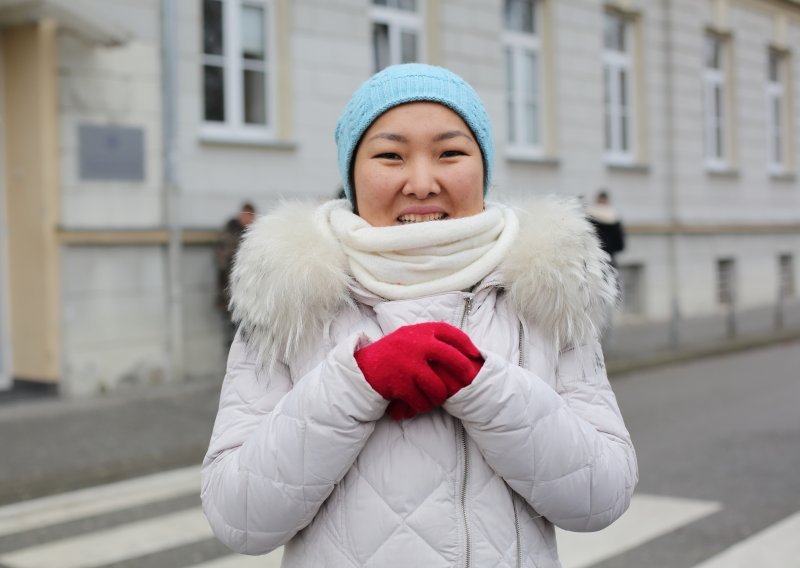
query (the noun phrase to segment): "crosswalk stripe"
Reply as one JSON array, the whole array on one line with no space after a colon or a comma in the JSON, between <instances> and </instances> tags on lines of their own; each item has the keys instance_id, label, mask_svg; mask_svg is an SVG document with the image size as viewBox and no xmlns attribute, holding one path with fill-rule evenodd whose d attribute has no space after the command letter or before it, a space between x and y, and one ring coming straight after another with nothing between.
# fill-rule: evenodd
<instances>
[{"instance_id":1,"label":"crosswalk stripe","mask_svg":"<svg viewBox=\"0 0 800 568\"><path fill-rule=\"evenodd\" d=\"M637 547L647 541L720 510L721 504L714 502L649 495L635 495L627 512L610 527L594 533L577 533L557 530L558 547L563 568L583 568Z\"/></svg>"},{"instance_id":2,"label":"crosswalk stripe","mask_svg":"<svg viewBox=\"0 0 800 568\"><path fill-rule=\"evenodd\" d=\"M0 556L0 563L11 568L89 568L161 551L211 538L212 534L200 509L195 508L173 514L10 552ZM32 530L68 521L81 519L130 507L153 503L186 494L200 493L200 469L196 466L0 507L0 536ZM564 568L582 568L614 556L720 509L720 503L658 496L636 494L629 511L611 527L597 533L580 534L557 530L560 554ZM257 565L266 568L279 567L282 553L280 549L267 556L257 557L230 555L197 565L193 568L244 568ZM720 568L724 564L710 564L701 568ZM796 531L800 528L799 518L791 527Z\"/></svg>"},{"instance_id":3,"label":"crosswalk stripe","mask_svg":"<svg viewBox=\"0 0 800 568\"><path fill-rule=\"evenodd\" d=\"M800 512L785 519L740 542L728 549L695 567L696 568L750 568L754 566L762 566L790 568L800 567L800 518Z\"/></svg>"},{"instance_id":4,"label":"crosswalk stripe","mask_svg":"<svg viewBox=\"0 0 800 568\"><path fill-rule=\"evenodd\" d=\"M188 510L85 535L79 537L60 540L11 552L0 556L0 563L11 568L92 568L168 549L203 540L213 536L207 521L199 507Z\"/></svg>"},{"instance_id":5,"label":"crosswalk stripe","mask_svg":"<svg viewBox=\"0 0 800 568\"><path fill-rule=\"evenodd\" d=\"M195 466L128 480L0 507L0 536L31 530L59 523L101 514L130 507L152 503L192 492L199 494L200 488L200 469Z\"/></svg>"},{"instance_id":6,"label":"crosswalk stripe","mask_svg":"<svg viewBox=\"0 0 800 568\"><path fill-rule=\"evenodd\" d=\"M192 566L191 568L279 568L281 563L282 555L282 547L265 556L229 555L215 560Z\"/></svg>"}]
</instances>

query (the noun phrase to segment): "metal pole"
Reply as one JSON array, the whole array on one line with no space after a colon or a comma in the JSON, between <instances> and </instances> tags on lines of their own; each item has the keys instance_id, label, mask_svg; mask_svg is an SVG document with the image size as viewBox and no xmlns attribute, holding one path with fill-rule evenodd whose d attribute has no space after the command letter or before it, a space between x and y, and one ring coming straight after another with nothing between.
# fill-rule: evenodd
<instances>
[{"instance_id":1,"label":"metal pole","mask_svg":"<svg viewBox=\"0 0 800 568\"><path fill-rule=\"evenodd\" d=\"M671 7L671 0L663 0L664 15L663 26L664 42L665 108L664 116L666 137L665 148L665 180L668 216L671 228L668 234L667 247L668 247L670 312L669 340L671 348L677 348L679 340L680 309L678 284L679 280L678 257L678 242L677 227L679 222L677 189L676 185L675 140L676 130L674 126L675 122L674 93L673 34Z\"/></svg>"},{"instance_id":2,"label":"metal pole","mask_svg":"<svg viewBox=\"0 0 800 568\"><path fill-rule=\"evenodd\" d=\"M177 27L176 8L175 0L162 0L161 5L162 85L162 123L164 214L169 233L167 252L167 343L169 357L168 380L178 381L183 379L183 359L182 286L181 279L182 231L180 219L180 193L177 181L176 126Z\"/></svg>"},{"instance_id":3,"label":"metal pole","mask_svg":"<svg viewBox=\"0 0 800 568\"><path fill-rule=\"evenodd\" d=\"M779 271L777 301L775 311L775 329L781 331L784 327L784 311L786 304L786 298L788 295L785 290L783 282L783 272L779 265Z\"/></svg>"}]
</instances>

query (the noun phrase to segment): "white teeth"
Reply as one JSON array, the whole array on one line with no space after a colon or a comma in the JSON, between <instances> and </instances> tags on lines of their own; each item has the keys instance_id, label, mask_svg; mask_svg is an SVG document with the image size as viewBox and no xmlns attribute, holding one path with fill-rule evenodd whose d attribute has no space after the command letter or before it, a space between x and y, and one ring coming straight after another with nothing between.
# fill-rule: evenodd
<instances>
[{"instance_id":1,"label":"white teeth","mask_svg":"<svg viewBox=\"0 0 800 568\"><path fill-rule=\"evenodd\" d=\"M447 215L444 213L435 213L433 214L427 214L423 215L413 214L408 214L398 217L398 221L402 223L415 223L439 220L443 219Z\"/></svg>"}]
</instances>

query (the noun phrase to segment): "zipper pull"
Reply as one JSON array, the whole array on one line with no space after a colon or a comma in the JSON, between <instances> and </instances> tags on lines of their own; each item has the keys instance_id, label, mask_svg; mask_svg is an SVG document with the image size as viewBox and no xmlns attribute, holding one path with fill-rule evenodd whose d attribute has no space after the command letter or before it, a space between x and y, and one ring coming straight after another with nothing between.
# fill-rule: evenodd
<instances>
[{"instance_id":1,"label":"zipper pull","mask_svg":"<svg viewBox=\"0 0 800 568\"><path fill-rule=\"evenodd\" d=\"M465 324L467 319L471 312L473 300L471 296L467 296L465 299L465 304L464 309L459 327L459 329L463 330Z\"/></svg>"}]
</instances>

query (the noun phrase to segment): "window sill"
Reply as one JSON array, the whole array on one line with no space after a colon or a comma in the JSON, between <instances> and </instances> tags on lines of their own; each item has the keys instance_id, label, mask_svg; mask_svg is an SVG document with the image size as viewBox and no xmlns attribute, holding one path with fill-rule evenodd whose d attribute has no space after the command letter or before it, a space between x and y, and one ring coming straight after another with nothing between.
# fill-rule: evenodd
<instances>
[{"instance_id":1,"label":"window sill","mask_svg":"<svg viewBox=\"0 0 800 568\"><path fill-rule=\"evenodd\" d=\"M222 138L201 136L200 140L202 144L212 146L241 146L280 150L291 151L296 150L298 144L292 141L274 140L262 140L227 138L229 137Z\"/></svg>"},{"instance_id":2,"label":"window sill","mask_svg":"<svg viewBox=\"0 0 800 568\"><path fill-rule=\"evenodd\" d=\"M735 169L727 168L710 168L706 167L706 174L711 177L734 179L739 178L740 175L739 170Z\"/></svg>"},{"instance_id":3,"label":"window sill","mask_svg":"<svg viewBox=\"0 0 800 568\"><path fill-rule=\"evenodd\" d=\"M606 162L606 166L608 170L613 171L630 173L641 174L650 174L650 167L648 164L640 163L630 163L610 162Z\"/></svg>"},{"instance_id":4,"label":"window sill","mask_svg":"<svg viewBox=\"0 0 800 568\"><path fill-rule=\"evenodd\" d=\"M774 172L770 174L770 180L777 182L784 182L793 183L797 181L797 174L790 172L784 172L782 173Z\"/></svg>"},{"instance_id":5,"label":"window sill","mask_svg":"<svg viewBox=\"0 0 800 568\"><path fill-rule=\"evenodd\" d=\"M553 167L558 167L560 164L560 159L553 156L547 156L539 154L531 154L531 153L518 150L509 150L506 151L506 161L514 163L523 163Z\"/></svg>"},{"instance_id":6,"label":"window sill","mask_svg":"<svg viewBox=\"0 0 800 568\"><path fill-rule=\"evenodd\" d=\"M241 131L227 130L215 128L205 128L200 130L199 135L199 139L202 144L210 145L231 146L242 146L266 148L291 151L297 149L297 144L295 141L283 140L278 139L266 132L250 131L245 130Z\"/></svg>"}]
</instances>

